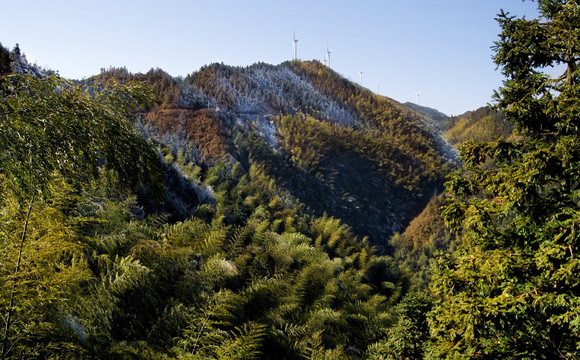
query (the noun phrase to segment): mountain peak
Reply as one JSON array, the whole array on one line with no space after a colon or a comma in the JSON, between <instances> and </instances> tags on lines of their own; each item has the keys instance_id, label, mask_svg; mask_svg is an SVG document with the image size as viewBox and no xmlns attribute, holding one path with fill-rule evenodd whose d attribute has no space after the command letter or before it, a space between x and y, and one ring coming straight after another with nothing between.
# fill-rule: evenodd
<instances>
[{"instance_id":1,"label":"mountain peak","mask_svg":"<svg viewBox=\"0 0 580 360\"><path fill-rule=\"evenodd\" d=\"M245 166L257 165L276 181L277 185L306 207L316 217L325 214L342 219L360 237L366 236L383 251L388 251L387 241L394 232L402 230L414 215L420 211L434 191L441 188L446 174L453 161L449 147L440 137L439 132L428 126L428 116L384 96L380 96L346 79L318 61L291 61L276 65L259 63L246 67L235 67L216 63L205 66L184 78L175 78L158 69L144 74L132 74L111 69L88 81L99 81L116 76L126 80L146 81L161 101L161 105L147 114L144 125L152 136L165 143L189 144L208 160L218 161L224 154Z\"/></svg>"}]
</instances>

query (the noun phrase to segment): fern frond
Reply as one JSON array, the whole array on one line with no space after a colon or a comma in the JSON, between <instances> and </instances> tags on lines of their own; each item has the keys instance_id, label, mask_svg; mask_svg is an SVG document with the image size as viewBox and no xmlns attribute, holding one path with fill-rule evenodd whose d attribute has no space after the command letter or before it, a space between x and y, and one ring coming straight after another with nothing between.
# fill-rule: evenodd
<instances>
[{"instance_id":1,"label":"fern frond","mask_svg":"<svg viewBox=\"0 0 580 360\"><path fill-rule=\"evenodd\" d=\"M266 325L254 323L249 323L246 323L230 332L228 337L218 345L214 345L213 348L216 360L245 360L260 359L262 342L266 332Z\"/></svg>"}]
</instances>

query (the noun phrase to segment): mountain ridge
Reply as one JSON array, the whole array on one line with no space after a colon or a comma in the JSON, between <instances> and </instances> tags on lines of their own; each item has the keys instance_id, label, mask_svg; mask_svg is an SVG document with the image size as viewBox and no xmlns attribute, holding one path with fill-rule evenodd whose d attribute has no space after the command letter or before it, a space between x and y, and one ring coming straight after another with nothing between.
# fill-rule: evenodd
<instances>
[{"instance_id":1,"label":"mountain ridge","mask_svg":"<svg viewBox=\"0 0 580 360\"><path fill-rule=\"evenodd\" d=\"M155 92L161 103L143 117L143 125L158 142L175 135L193 146L207 161L215 161L226 155L247 165L257 162L285 189L302 202L316 217L326 214L343 219L359 237L369 236L374 245L387 250L390 236L403 228L424 206L433 192L441 191L444 177L455 162L452 148L424 122L424 116L387 97L379 96L345 79L327 67L315 61L309 62L292 61L276 65L259 63L243 68L217 64L208 65L184 78L174 78L157 68L145 74L131 74L125 69L110 69L84 82L94 85L113 79L120 81L138 80L146 82ZM251 139L253 133L259 137Z\"/></svg>"},{"instance_id":2,"label":"mountain ridge","mask_svg":"<svg viewBox=\"0 0 580 360\"><path fill-rule=\"evenodd\" d=\"M426 115L387 97L380 96L346 79L317 61L291 61L276 65L259 63L246 67L234 67L221 64L210 64L185 77L173 77L160 69L152 69L145 74L132 74L125 68L110 68L93 77L77 81L85 86L103 86L109 80L124 82L133 80L145 82L154 92L159 101L158 105L145 110L138 125L143 133L170 148L174 156L185 147L197 164L221 162L225 157L240 162L247 168L256 162L283 188L299 200L315 216L329 215L341 219L360 237L368 236L372 243L385 251L389 249L388 239L396 232L403 230L408 222L423 208L433 193L441 191L445 175L456 163L455 152L426 119Z\"/></svg>"}]
</instances>

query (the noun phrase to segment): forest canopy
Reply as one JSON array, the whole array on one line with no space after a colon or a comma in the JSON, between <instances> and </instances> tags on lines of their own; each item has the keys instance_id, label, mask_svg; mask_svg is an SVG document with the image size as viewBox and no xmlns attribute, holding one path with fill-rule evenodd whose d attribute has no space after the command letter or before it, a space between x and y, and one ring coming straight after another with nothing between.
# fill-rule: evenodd
<instances>
[{"instance_id":1,"label":"forest canopy","mask_svg":"<svg viewBox=\"0 0 580 360\"><path fill-rule=\"evenodd\" d=\"M466 357L536 359L577 358L580 344L578 335L580 314L578 267L580 208L579 194L580 176L579 116L580 62L580 5L575 1L538 1L539 19L516 18L502 11L497 17L502 30L495 46L495 61L507 79L495 95L496 106L515 127L517 136L488 142L469 141L460 148L465 167L451 177L446 186L452 198L442 214L453 230L461 232L461 243L452 255L441 258L437 264L433 286L434 294L439 300L430 316L431 333L435 342L435 358L459 358ZM563 68L563 74L554 76L549 75L551 67Z\"/></svg>"}]
</instances>

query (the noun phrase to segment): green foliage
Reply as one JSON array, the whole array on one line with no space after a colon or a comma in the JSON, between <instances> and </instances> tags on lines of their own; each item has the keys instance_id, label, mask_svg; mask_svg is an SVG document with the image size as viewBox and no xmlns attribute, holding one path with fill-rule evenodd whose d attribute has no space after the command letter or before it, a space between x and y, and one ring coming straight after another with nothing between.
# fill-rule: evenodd
<instances>
[{"instance_id":1,"label":"green foliage","mask_svg":"<svg viewBox=\"0 0 580 360\"><path fill-rule=\"evenodd\" d=\"M144 187L159 200L162 196L160 163L154 150L136 132L130 120L132 111L149 99L147 90L140 85L133 83L122 86L111 83L100 92L94 95L60 78L53 76L41 79L32 76L10 75L0 81L2 96L0 103L0 139L3 149L0 159L0 166L4 180L19 196L29 197L37 191L44 192L54 172L58 172L70 183L86 181L97 176L100 164L103 159L106 167L116 170L119 182L134 190Z\"/></svg>"},{"instance_id":2,"label":"green foliage","mask_svg":"<svg viewBox=\"0 0 580 360\"><path fill-rule=\"evenodd\" d=\"M395 325L389 329L385 339L371 345L368 350L368 358L377 359L421 359L425 358L426 352L426 346L429 339L429 329L427 319L427 315L431 309L432 305L432 299L424 293L409 293L397 306L398 319Z\"/></svg>"},{"instance_id":3,"label":"green foliage","mask_svg":"<svg viewBox=\"0 0 580 360\"><path fill-rule=\"evenodd\" d=\"M2 242L1 253L3 265L0 269L2 284L0 288L0 306L3 310L3 335L8 347L3 349L2 358L8 354L16 358L24 358L32 356L45 357L54 351L57 343L62 345L62 356L85 353L79 344L85 336L82 330L78 331L77 319L71 310L78 299L78 292L91 277L87 264L87 259L82 247L76 242L70 224L67 224L65 215L57 209L36 203L37 211L32 212L28 220L28 241L20 244L20 238L9 234L22 232L23 213L18 210L17 198L11 196L5 199L5 204L2 208ZM7 309L13 308L10 318L14 321L8 323ZM20 265L15 264L22 245Z\"/></svg>"},{"instance_id":4,"label":"green foliage","mask_svg":"<svg viewBox=\"0 0 580 360\"><path fill-rule=\"evenodd\" d=\"M394 258L401 269L410 279L410 285L412 289L426 292L431 282L431 271L434 261L444 253L453 251L457 234L452 234L449 228L445 225L440 208L446 204L444 195L433 196L425 208L416 218L412 220L404 232L395 234L390 240L392 245L395 249Z\"/></svg>"},{"instance_id":5,"label":"green foliage","mask_svg":"<svg viewBox=\"0 0 580 360\"><path fill-rule=\"evenodd\" d=\"M163 197L163 186L160 162L154 149L138 135L129 119L133 110L149 100L148 91L140 85L131 84L121 87L113 83L94 95L60 78L52 76L43 79L21 75L10 75L0 79L0 141L2 148L0 159L0 184L2 191L0 206L3 215L1 245L3 259L10 265L3 267L1 301L5 310L0 357L4 359L11 354L22 357L50 353L54 342L68 338L86 339L84 330L80 330L76 316L68 312L67 306L74 300L82 284L90 278L85 250L74 239L75 221L68 216L77 199L61 193L80 189L84 183L100 177L102 164L114 173L117 188L123 190L144 191L159 202ZM76 344L67 342L67 349L74 353ZM36 223L40 213L46 222ZM51 198L55 200L54 206L45 201ZM44 334L53 334L53 340Z\"/></svg>"},{"instance_id":6,"label":"green foliage","mask_svg":"<svg viewBox=\"0 0 580 360\"><path fill-rule=\"evenodd\" d=\"M467 116L454 118L452 120L453 124L444 134L445 138L454 146L458 146L469 140L475 139L481 141L492 141L499 137L507 139L511 134L513 129L513 124L506 121L502 114L493 110L489 107L484 107L471 112Z\"/></svg>"},{"instance_id":7,"label":"green foliage","mask_svg":"<svg viewBox=\"0 0 580 360\"><path fill-rule=\"evenodd\" d=\"M435 307L430 319L432 333L435 337L432 358L572 359L577 357L580 342L578 334L578 297L580 283L577 276L579 243L580 205L578 200L579 158L578 91L580 84L577 64L580 60L580 38L574 35L580 23L580 5L575 1L539 1L540 19L517 19L502 12L497 18L503 30L496 45L495 60L507 78L496 95L497 106L516 127L518 136L509 140L499 139L493 142L466 142L461 149L466 169L450 178L447 186L453 198L442 214L450 225L463 233L460 245L453 254L442 258L437 265L433 288L440 300ZM566 70L562 76L550 77L543 69L562 63Z\"/></svg>"}]
</instances>

